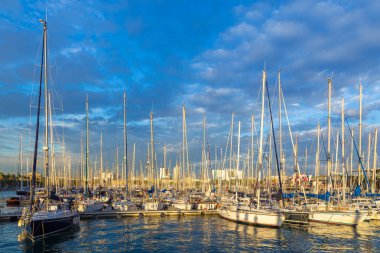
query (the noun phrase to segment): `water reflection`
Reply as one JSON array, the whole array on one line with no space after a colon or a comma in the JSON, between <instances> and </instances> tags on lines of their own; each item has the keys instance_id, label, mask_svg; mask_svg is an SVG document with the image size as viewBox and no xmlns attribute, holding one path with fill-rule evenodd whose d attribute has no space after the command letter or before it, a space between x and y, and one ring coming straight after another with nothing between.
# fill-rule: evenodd
<instances>
[{"instance_id":1,"label":"water reflection","mask_svg":"<svg viewBox=\"0 0 380 253\"><path fill-rule=\"evenodd\" d=\"M4 237L0 242L0 251L7 252L23 251L28 252L106 252L148 251L181 252L216 252L245 251L274 252L278 251L285 252L329 252L333 251L374 252L379 252L380 246L380 222L363 223L356 228L345 226L335 226L323 224L313 224L306 229L296 229L286 228L276 229L250 226L229 221L216 216L201 216L185 217L147 217L141 218L137 217L90 220L82 220L80 230L74 233L70 232L58 236L50 237L34 242L29 241L25 243L17 242L17 235L21 232L16 223L5 222L0 224L0 234Z\"/></svg>"},{"instance_id":2,"label":"water reflection","mask_svg":"<svg viewBox=\"0 0 380 253\"><path fill-rule=\"evenodd\" d=\"M62 244L66 242L73 241L77 236L78 229L76 229L59 234L59 236L52 236L33 241L27 238L24 240L20 242L20 247L23 252L44 252L49 251L53 248L58 249L54 251L57 252L63 252L69 250L59 246Z\"/></svg>"}]
</instances>

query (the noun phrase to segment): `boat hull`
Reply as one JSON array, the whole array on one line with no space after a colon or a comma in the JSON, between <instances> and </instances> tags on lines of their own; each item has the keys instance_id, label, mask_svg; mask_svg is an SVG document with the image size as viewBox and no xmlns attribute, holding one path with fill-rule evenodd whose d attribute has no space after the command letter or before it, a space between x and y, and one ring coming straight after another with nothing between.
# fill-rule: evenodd
<instances>
[{"instance_id":1,"label":"boat hull","mask_svg":"<svg viewBox=\"0 0 380 253\"><path fill-rule=\"evenodd\" d=\"M64 215L61 217L52 218L44 219L33 219L28 223L26 224L25 229L28 236L33 240L48 236L57 233L67 231L75 227L79 227L79 216L76 211L69 214Z\"/></svg>"},{"instance_id":2,"label":"boat hull","mask_svg":"<svg viewBox=\"0 0 380 253\"><path fill-rule=\"evenodd\" d=\"M229 220L241 223L258 226L271 227L277 228L281 226L285 220L285 216L281 213L257 210L258 211L250 210L252 211L244 210L237 210L219 209L218 213L222 217Z\"/></svg>"},{"instance_id":3,"label":"boat hull","mask_svg":"<svg viewBox=\"0 0 380 253\"><path fill-rule=\"evenodd\" d=\"M190 210L192 209L192 205L187 203L172 203L173 208L175 208L181 210Z\"/></svg>"},{"instance_id":4,"label":"boat hull","mask_svg":"<svg viewBox=\"0 0 380 253\"><path fill-rule=\"evenodd\" d=\"M309 221L314 222L326 223L330 224L345 225L355 226L361 223L366 219L367 215L368 214L364 212L352 211L353 212L347 211L314 211L316 212L311 212L309 216Z\"/></svg>"}]
</instances>

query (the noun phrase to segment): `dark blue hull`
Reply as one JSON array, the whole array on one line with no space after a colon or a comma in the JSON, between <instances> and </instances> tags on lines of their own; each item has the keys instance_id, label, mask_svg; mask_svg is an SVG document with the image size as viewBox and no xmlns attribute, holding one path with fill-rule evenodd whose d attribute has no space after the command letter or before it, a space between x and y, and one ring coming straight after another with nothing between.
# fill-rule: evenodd
<instances>
[{"instance_id":1,"label":"dark blue hull","mask_svg":"<svg viewBox=\"0 0 380 253\"><path fill-rule=\"evenodd\" d=\"M48 219L34 220L27 224L25 228L28 236L32 239L36 239L54 234L60 232L67 231L76 227L79 226L79 216L80 215L77 214L70 216L65 216L61 218Z\"/></svg>"}]
</instances>

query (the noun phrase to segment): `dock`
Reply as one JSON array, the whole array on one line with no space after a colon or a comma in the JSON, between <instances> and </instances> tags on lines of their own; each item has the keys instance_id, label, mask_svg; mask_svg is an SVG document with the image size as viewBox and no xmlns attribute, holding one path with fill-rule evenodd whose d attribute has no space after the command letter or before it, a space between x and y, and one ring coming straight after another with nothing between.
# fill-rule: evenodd
<instances>
[{"instance_id":1,"label":"dock","mask_svg":"<svg viewBox=\"0 0 380 253\"><path fill-rule=\"evenodd\" d=\"M106 218L129 217L143 217L158 216L162 217L169 216L183 216L206 215L214 215L218 214L217 210L173 210L167 211L169 210L147 211L143 210L129 211L123 211L111 210L113 211L108 211L88 212L80 213L80 219L89 219Z\"/></svg>"}]
</instances>

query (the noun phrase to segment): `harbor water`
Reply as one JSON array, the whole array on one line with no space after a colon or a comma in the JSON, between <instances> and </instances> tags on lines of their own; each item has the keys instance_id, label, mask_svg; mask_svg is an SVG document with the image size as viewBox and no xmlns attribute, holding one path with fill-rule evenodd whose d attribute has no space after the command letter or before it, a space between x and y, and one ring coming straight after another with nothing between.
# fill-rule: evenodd
<instances>
[{"instance_id":1,"label":"harbor water","mask_svg":"<svg viewBox=\"0 0 380 253\"><path fill-rule=\"evenodd\" d=\"M17 226L17 222L0 222L0 229L0 252L158 252L250 252L254 251L265 252L380 252L380 221L365 222L356 227L328 225L324 224L312 224L302 227L283 227L279 229L256 227L232 222L221 218L217 215L203 216L127 217L103 219L81 220L80 229L33 242L27 240L22 242L18 241L18 236L21 232L21 228Z\"/></svg>"}]
</instances>

